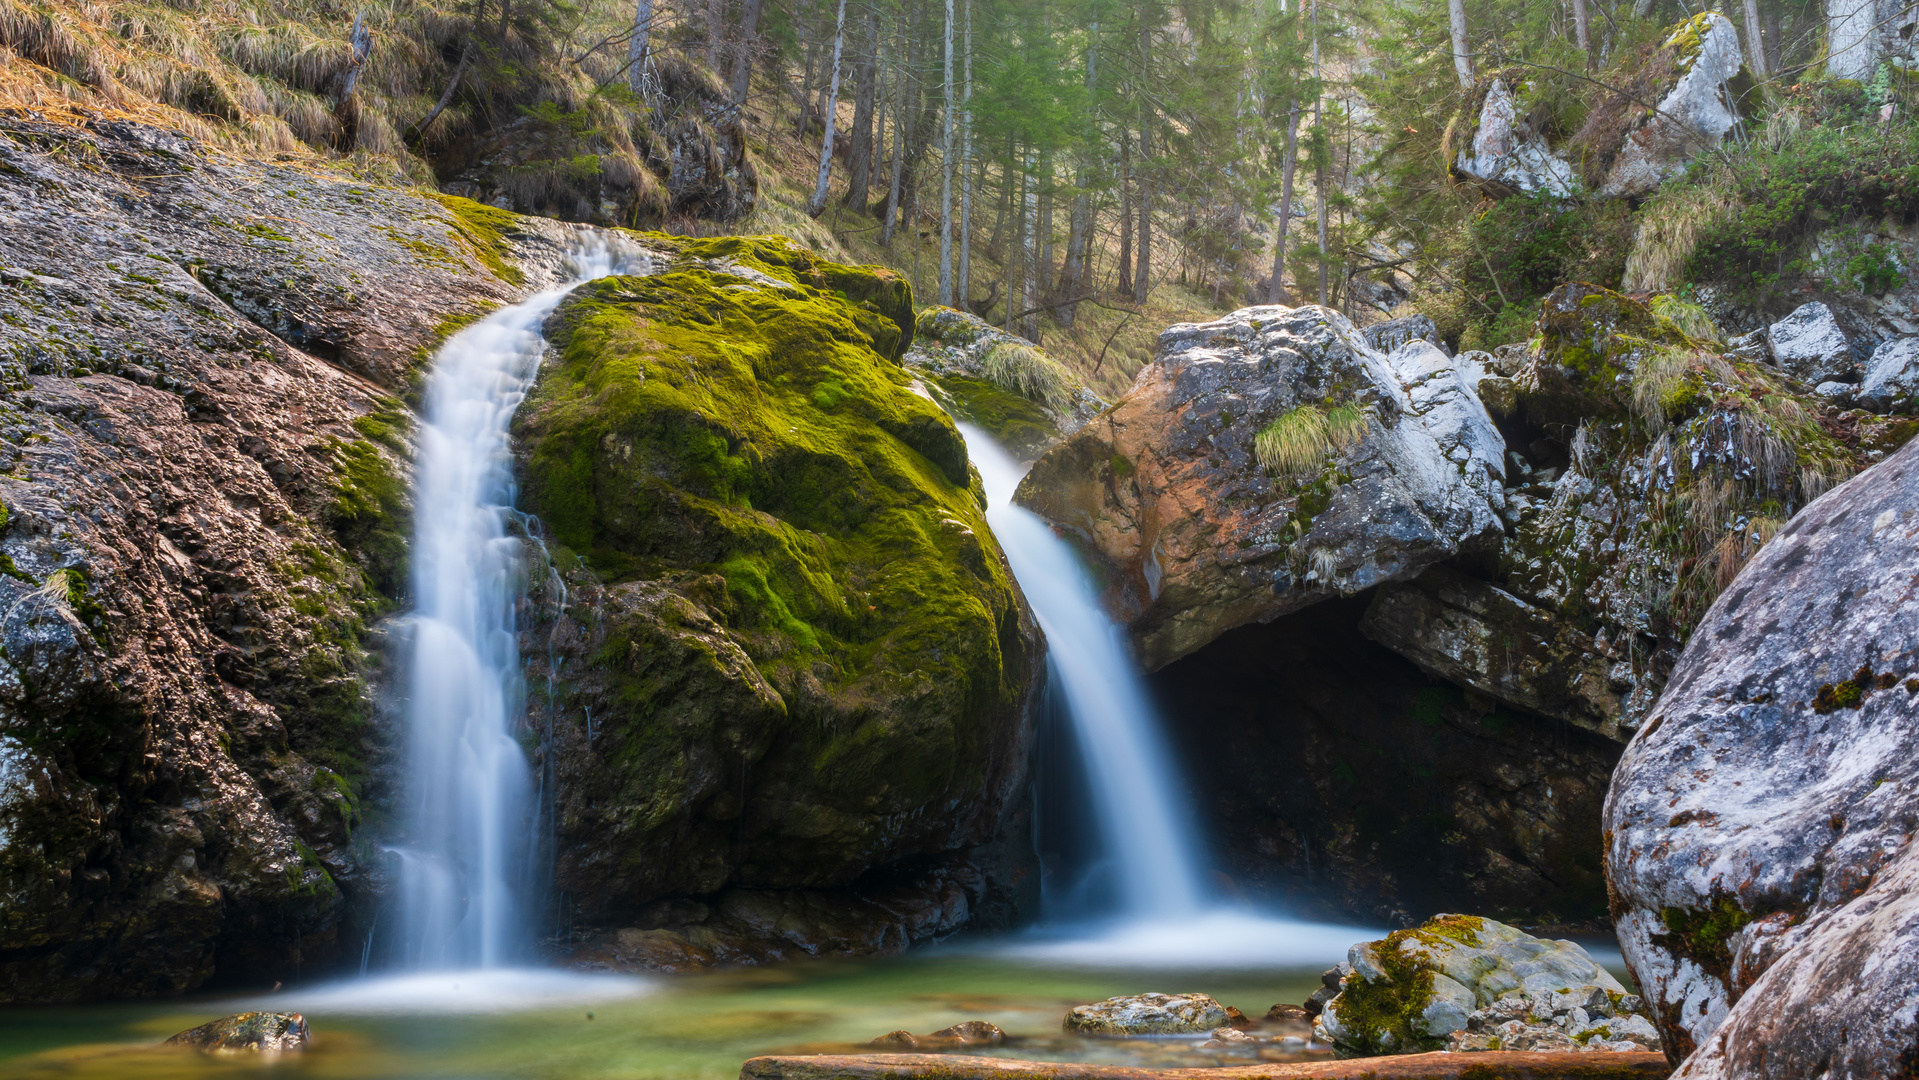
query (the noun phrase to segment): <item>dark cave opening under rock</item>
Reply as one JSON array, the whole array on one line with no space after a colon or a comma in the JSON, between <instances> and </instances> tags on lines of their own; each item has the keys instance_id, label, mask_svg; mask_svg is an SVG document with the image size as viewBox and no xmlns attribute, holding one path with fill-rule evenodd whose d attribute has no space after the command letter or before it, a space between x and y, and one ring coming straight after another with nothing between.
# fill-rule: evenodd
<instances>
[{"instance_id":1,"label":"dark cave opening under rock","mask_svg":"<svg viewBox=\"0 0 1919 1080\"><path fill-rule=\"evenodd\" d=\"M1522 713L1429 676L1410 661L1361 635L1360 622L1374 596L1371 591L1318 604L1268 624L1241 627L1148 678L1188 778L1223 886L1257 904L1282 906L1299 914L1413 925L1440 911L1465 912L1575 933L1606 930L1606 896L1601 864L1600 815L1609 777L1623 747L1612 741L1562 722Z\"/></svg>"}]
</instances>

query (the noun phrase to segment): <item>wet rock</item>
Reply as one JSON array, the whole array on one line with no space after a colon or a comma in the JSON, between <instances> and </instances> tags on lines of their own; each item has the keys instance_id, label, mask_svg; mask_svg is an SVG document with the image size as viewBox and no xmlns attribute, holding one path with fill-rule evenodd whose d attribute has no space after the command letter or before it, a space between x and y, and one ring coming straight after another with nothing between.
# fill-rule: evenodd
<instances>
[{"instance_id":1,"label":"wet rock","mask_svg":"<svg viewBox=\"0 0 1919 1080\"><path fill-rule=\"evenodd\" d=\"M1522 112L1504 78L1494 78L1486 93L1470 148L1462 148L1455 166L1461 174L1495 185L1499 189L1521 193L1541 193L1564 198L1575 192L1579 183L1569 162L1552 151L1543 135L1534 130Z\"/></svg>"},{"instance_id":2,"label":"wet rock","mask_svg":"<svg viewBox=\"0 0 1919 1080\"><path fill-rule=\"evenodd\" d=\"M1620 732L1621 697L1608 681L1609 662L1595 650L1591 637L1576 627L1497 587L1440 565L1411 582L1382 585L1360 626L1367 637L1407 657L1427 672L1541 716L1564 720L1622 742L1629 734Z\"/></svg>"},{"instance_id":3,"label":"wet rock","mask_svg":"<svg viewBox=\"0 0 1919 1080\"><path fill-rule=\"evenodd\" d=\"M1815 386L1827 382L1851 382L1856 380L1856 368L1851 343L1825 303L1814 301L1803 305L1767 328L1767 340L1774 362L1785 371L1806 384Z\"/></svg>"},{"instance_id":4,"label":"wet rock","mask_svg":"<svg viewBox=\"0 0 1919 1080\"><path fill-rule=\"evenodd\" d=\"M1703 12L1676 27L1664 46L1677 52L1678 79L1653 112L1626 134L1624 143L1599 189L1607 197L1636 197L1650 192L1667 178L1679 174L1699 154L1716 148L1738 120L1738 105L1727 84L1742 70L1742 54L1737 30L1726 17L1716 12Z\"/></svg>"},{"instance_id":5,"label":"wet rock","mask_svg":"<svg viewBox=\"0 0 1919 1080\"><path fill-rule=\"evenodd\" d=\"M1862 384L1857 388L1856 399L1860 406L1877 413L1910 413L1919 399L1919 337L1905 337L1886 341L1876 348L1867 364Z\"/></svg>"},{"instance_id":6,"label":"wet rock","mask_svg":"<svg viewBox=\"0 0 1919 1080\"><path fill-rule=\"evenodd\" d=\"M1919 1030L1911 1005L1919 977L1919 847L1911 842L1919 811L1919 727L1911 723L1919 674L1919 610L1909 593L1919 562L1919 451L1910 445L1810 504L1755 556L1698 627L1644 731L1629 748L1614 777L1606 812L1607 862L1622 948L1646 994L1668 1050L1687 1078L1896 1075L1909 1066Z\"/></svg>"},{"instance_id":7,"label":"wet rock","mask_svg":"<svg viewBox=\"0 0 1919 1080\"><path fill-rule=\"evenodd\" d=\"M1033 460L1062 437L1078 431L1107 404L1083 384L1081 379L1033 343L995 327L975 315L944 306L929 306L918 315L913 347L902 360L908 368L926 377L929 390L956 419L976 424L991 435L1018 460Z\"/></svg>"},{"instance_id":8,"label":"wet rock","mask_svg":"<svg viewBox=\"0 0 1919 1080\"><path fill-rule=\"evenodd\" d=\"M994 1046L1001 1045L1005 1040L1005 1034L998 1026L986 1021L965 1021L933 1033L933 1039L946 1040L955 1045L977 1045Z\"/></svg>"},{"instance_id":9,"label":"wet rock","mask_svg":"<svg viewBox=\"0 0 1919 1080\"><path fill-rule=\"evenodd\" d=\"M1251 1045L1263 1041L1232 1026L1222 1026L1211 1031L1207 1040L1199 1045L1203 1049L1217 1049Z\"/></svg>"},{"instance_id":10,"label":"wet rock","mask_svg":"<svg viewBox=\"0 0 1919 1080\"><path fill-rule=\"evenodd\" d=\"M540 220L493 228L483 208L308 171L203 156L187 138L125 120L74 128L15 112L0 118L0 436L8 473L0 482L0 597L6 658L0 684L0 1001L69 1001L188 992L218 971L237 982L284 980L357 954L382 884L364 824L390 815L375 779L392 765L377 725L383 626L405 584L411 415L402 400L446 329L551 283L580 230Z\"/></svg>"},{"instance_id":11,"label":"wet rock","mask_svg":"<svg viewBox=\"0 0 1919 1080\"><path fill-rule=\"evenodd\" d=\"M907 1050L916 1049L920 1044L918 1038L908 1031L901 1029L882 1035L870 1040L868 1044L877 1048Z\"/></svg>"},{"instance_id":12,"label":"wet rock","mask_svg":"<svg viewBox=\"0 0 1919 1080\"><path fill-rule=\"evenodd\" d=\"M636 928L622 928L615 933L615 947L621 961L648 970L656 970L670 973L697 970L712 966L718 961L713 952L695 945L682 935L666 929L643 930Z\"/></svg>"},{"instance_id":13,"label":"wet rock","mask_svg":"<svg viewBox=\"0 0 1919 1080\"><path fill-rule=\"evenodd\" d=\"M650 276L611 278L576 290L547 325L554 350L514 427L527 498L554 541L586 556L534 588L529 680L555 679L557 714L551 725L558 805L556 885L577 897L587 921L644 927L641 910L668 897L698 897L717 913L699 924L727 946L706 946L685 922L655 923L715 952L849 954L893 952L970 923L1010 923L1035 879L1018 868L1038 634L984 519L959 432L896 362L912 341L911 288L887 270L829 264L782 238L726 238L677 244Z\"/></svg>"},{"instance_id":14,"label":"wet rock","mask_svg":"<svg viewBox=\"0 0 1919 1080\"><path fill-rule=\"evenodd\" d=\"M1636 995L1620 997L1601 987L1587 987L1504 998L1471 1013L1464 1028L1451 1034L1447 1049L1454 1051L1594 1051L1625 1052L1656 1051L1662 1047L1656 1029L1648 1018L1638 1012L1644 1005Z\"/></svg>"},{"instance_id":15,"label":"wet rock","mask_svg":"<svg viewBox=\"0 0 1919 1080\"><path fill-rule=\"evenodd\" d=\"M1413 315L1372 324L1363 328L1362 335L1369 346L1382 353L1391 353L1402 346L1416 340L1425 341L1443 350L1445 346L1432 319L1423 315Z\"/></svg>"},{"instance_id":16,"label":"wet rock","mask_svg":"<svg viewBox=\"0 0 1919 1080\"><path fill-rule=\"evenodd\" d=\"M166 1040L166 1044L192 1047L206 1053L275 1053L305 1050L311 1041L307 1023L301 1013L247 1012L228 1016L182 1032Z\"/></svg>"},{"instance_id":17,"label":"wet rock","mask_svg":"<svg viewBox=\"0 0 1919 1080\"><path fill-rule=\"evenodd\" d=\"M1226 630L1387 581L1406 578L1465 549L1494 542L1500 531L1504 443L1471 390L1472 375L1425 340L1408 343L1386 357L1371 348L1343 316L1322 308L1254 307L1207 324L1178 324L1161 334L1159 353L1120 402L1042 456L1019 488L1018 500L1075 537L1102 570L1110 606L1129 624L1147 667L1156 668L1205 645ZM1258 448L1265 432L1267 461Z\"/></svg>"},{"instance_id":18,"label":"wet rock","mask_svg":"<svg viewBox=\"0 0 1919 1080\"><path fill-rule=\"evenodd\" d=\"M1238 1029L1244 1029L1252 1026L1253 1022L1234 1006L1225 1006L1229 1026Z\"/></svg>"},{"instance_id":19,"label":"wet rock","mask_svg":"<svg viewBox=\"0 0 1919 1080\"><path fill-rule=\"evenodd\" d=\"M1113 998L1100 1002L1076 1007L1067 1012L1063 1025L1068 1033L1115 1036L1136 1035L1201 1034L1226 1026L1227 1012L1214 998L1203 994L1147 994Z\"/></svg>"},{"instance_id":20,"label":"wet rock","mask_svg":"<svg viewBox=\"0 0 1919 1080\"><path fill-rule=\"evenodd\" d=\"M1272 1006L1268 1011L1265 1018L1267 1022L1285 1025L1310 1025L1315 1012L1299 1005L1280 1003Z\"/></svg>"},{"instance_id":21,"label":"wet rock","mask_svg":"<svg viewBox=\"0 0 1919 1080\"><path fill-rule=\"evenodd\" d=\"M1629 1010L1627 990L1573 942L1541 940L1504 924L1478 917L1441 915L1418 929L1400 931L1380 941L1357 944L1348 953L1352 971L1342 979L1340 994L1327 1004L1315 1022L1315 1035L1349 1055L1416 1053L1445 1046L1453 1032L1469 1029L1475 1015L1484 1024L1527 1016L1556 1028L1558 1037L1576 1041L1568 1029L1584 1032L1592 1015L1612 1016ZM1536 1049L1568 1048L1542 1045Z\"/></svg>"}]
</instances>

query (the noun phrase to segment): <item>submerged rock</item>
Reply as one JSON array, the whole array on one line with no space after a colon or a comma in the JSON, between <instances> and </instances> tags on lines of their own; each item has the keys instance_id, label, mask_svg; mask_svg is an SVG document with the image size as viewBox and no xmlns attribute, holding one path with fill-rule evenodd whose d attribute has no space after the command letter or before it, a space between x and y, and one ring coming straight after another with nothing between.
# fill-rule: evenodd
<instances>
[{"instance_id":1,"label":"submerged rock","mask_svg":"<svg viewBox=\"0 0 1919 1080\"><path fill-rule=\"evenodd\" d=\"M1147 993L1139 995L1111 998L1101 1002L1074 1007L1066 1015L1063 1025L1067 1032L1094 1035L1146 1035L1201 1034L1227 1027L1228 1013L1213 997L1203 994L1178 994Z\"/></svg>"},{"instance_id":2,"label":"submerged rock","mask_svg":"<svg viewBox=\"0 0 1919 1080\"><path fill-rule=\"evenodd\" d=\"M1910 445L1806 507L1759 553L1713 606L1684 652L1663 697L1614 775L1606 812L1607 865L1621 945L1651 1004L1669 1052L1689 1080L1738 1077L1893 1076L1910 1067L1919 1032L1914 1006L1919 971L1919 726L1912 722L1919 691L1919 610L1910 593L1919 565L1919 450Z\"/></svg>"},{"instance_id":3,"label":"submerged rock","mask_svg":"<svg viewBox=\"0 0 1919 1080\"><path fill-rule=\"evenodd\" d=\"M1178 324L1161 334L1159 355L1120 402L1042 456L1019 488L1018 500L1075 537L1102 571L1109 606L1130 625L1146 666L1156 668L1200 648L1224 631L1386 581L1406 578L1461 551L1495 542L1501 529L1504 442L1470 388L1474 376L1425 340L1412 340L1388 356L1373 350L1345 317L1324 308L1254 307L1206 324Z\"/></svg>"},{"instance_id":4,"label":"submerged rock","mask_svg":"<svg viewBox=\"0 0 1919 1080\"><path fill-rule=\"evenodd\" d=\"M228 1016L177 1034L166 1040L166 1045L188 1046L207 1053L274 1053L305 1050L310 1042L310 1032L304 1017L299 1013L246 1012Z\"/></svg>"},{"instance_id":5,"label":"submerged rock","mask_svg":"<svg viewBox=\"0 0 1919 1080\"><path fill-rule=\"evenodd\" d=\"M1315 1022L1315 1035L1348 1055L1417 1053L1445 1047L1453 1034L1524 1017L1534 1026L1554 1029L1530 1036L1537 1044L1512 1049L1568 1049L1590 1043L1599 1027L1594 1018L1631 1017L1639 1001L1573 942L1542 940L1500 923L1479 917L1442 915L1420 927L1397 932L1380 941L1357 944L1348 953L1351 971L1342 976L1340 993L1327 1003Z\"/></svg>"},{"instance_id":6,"label":"submerged rock","mask_svg":"<svg viewBox=\"0 0 1919 1080\"><path fill-rule=\"evenodd\" d=\"M1030 700L1040 648L1037 632L982 515L983 498L957 430L898 363L913 338L910 288L890 271L825 263L782 238L673 241L652 275L612 278L580 288L548 322L553 353L515 423L528 507L543 519L561 576L537 587L542 620L529 681L551 680L558 851L555 877L589 922L671 929L724 962L803 953L887 953L969 923L1010 920L1033 880L1018 868ZM702 917L646 912L656 900L700 896Z\"/></svg>"}]
</instances>

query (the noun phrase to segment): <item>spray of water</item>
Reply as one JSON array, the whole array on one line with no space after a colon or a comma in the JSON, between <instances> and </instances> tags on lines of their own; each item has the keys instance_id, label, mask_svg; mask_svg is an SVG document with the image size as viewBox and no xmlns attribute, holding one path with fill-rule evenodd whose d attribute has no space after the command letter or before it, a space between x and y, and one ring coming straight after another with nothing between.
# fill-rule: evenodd
<instances>
[{"instance_id":1,"label":"spray of water","mask_svg":"<svg viewBox=\"0 0 1919 1080\"><path fill-rule=\"evenodd\" d=\"M1063 700L1086 761L1087 778L1104 849L1117 868L1119 909L1129 916L1160 919L1194 915L1205 897L1195 853L1201 850L1191 811L1176 790L1175 770L1158 721L1120 631L1102 610L1094 585L1073 551L1038 516L1012 503L1012 495L1025 471L981 430L961 424L972 459L984 481L989 501L988 520L1048 640L1050 675Z\"/></svg>"},{"instance_id":2,"label":"spray of water","mask_svg":"<svg viewBox=\"0 0 1919 1080\"><path fill-rule=\"evenodd\" d=\"M509 424L537 371L544 348L540 326L573 286L626 268L621 254L604 247L575 256L576 280L497 312L454 335L435 356L425 395L416 469L412 583L415 605L409 624L407 707L407 844L394 849L400 862L398 901L404 966L423 968L493 967L511 961L528 937L521 896L530 849L530 772L526 750L516 738L525 703L514 611L522 591L521 541L507 529L516 493L510 462Z\"/></svg>"}]
</instances>

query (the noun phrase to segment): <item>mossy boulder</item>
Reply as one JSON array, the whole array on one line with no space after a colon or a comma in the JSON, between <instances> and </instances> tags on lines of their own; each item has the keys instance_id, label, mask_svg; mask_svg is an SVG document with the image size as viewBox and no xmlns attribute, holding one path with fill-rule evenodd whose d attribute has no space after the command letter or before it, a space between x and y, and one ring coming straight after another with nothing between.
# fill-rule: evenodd
<instances>
[{"instance_id":1,"label":"mossy boulder","mask_svg":"<svg viewBox=\"0 0 1919 1080\"><path fill-rule=\"evenodd\" d=\"M1475 1012L1502 1001L1532 1001L1548 1017L1553 1016L1553 995L1568 995L1581 1001L1633 1004L1625 988L1573 942L1541 940L1505 924L1476 916L1440 915L1420 926L1395 932L1382 940L1357 944L1350 948L1338 995L1326 1004L1316 1023L1316 1036L1349 1056L1423 1052L1444 1048L1451 1033L1466 1029Z\"/></svg>"},{"instance_id":2,"label":"mossy boulder","mask_svg":"<svg viewBox=\"0 0 1919 1080\"><path fill-rule=\"evenodd\" d=\"M948 307L933 306L918 314L915 343L903 362L923 378L930 392L956 417L983 429L1018 459L1033 460L1063 437L1078 431L1106 405L1076 374L1030 341L996 328L977 316Z\"/></svg>"},{"instance_id":3,"label":"mossy boulder","mask_svg":"<svg viewBox=\"0 0 1919 1080\"><path fill-rule=\"evenodd\" d=\"M984 497L953 423L894 360L911 335L910 290L889 272L826 264L779 238L689 242L655 238L672 253L650 276L610 278L578 289L547 325L554 352L516 423L527 508L542 516L563 562L583 559L550 630L560 654L553 691L559 776L559 883L596 917L625 918L659 896L711 894L728 885L774 888L840 886L908 857L952 852L994 840L1023 782L1028 702L1038 649L1036 630L983 518Z\"/></svg>"}]
</instances>

